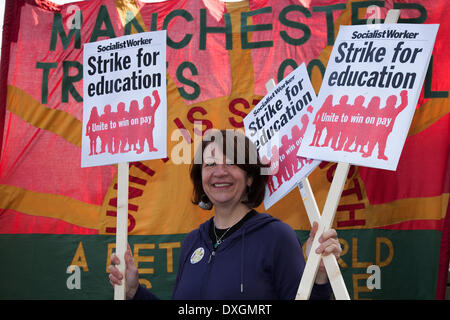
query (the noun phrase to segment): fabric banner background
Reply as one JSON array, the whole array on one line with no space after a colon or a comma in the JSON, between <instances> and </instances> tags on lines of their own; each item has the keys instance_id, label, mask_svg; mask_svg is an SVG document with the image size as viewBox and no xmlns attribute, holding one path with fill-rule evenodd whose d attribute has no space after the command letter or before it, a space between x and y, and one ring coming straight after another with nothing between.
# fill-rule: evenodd
<instances>
[{"instance_id":1,"label":"fabric banner background","mask_svg":"<svg viewBox=\"0 0 450 320\"><path fill-rule=\"evenodd\" d=\"M43 0L7 0L3 35L0 92L1 157L0 162L0 256L3 262L0 271L4 276L0 284L0 299L112 299L113 291L109 284L106 269L115 241L117 166L80 168L82 116L82 68L83 44L133 33L167 29L168 159L130 163L129 239L141 276L141 282L162 298L169 299L177 270L179 252L184 235L212 216L192 204L188 164L178 164L174 161L182 152L179 147L182 140L187 141L192 157L194 141L208 128L243 128L243 118L265 94L265 83L272 78L278 82L304 61L317 94L339 25L372 23L375 11L369 6L377 6L382 18L390 8L402 9L399 23L440 23L439 30L432 58L406 143L396 172L352 166L336 215L334 226L338 231L343 251L339 263L352 299L444 299L449 262L450 234L449 196L450 192L450 111L448 61L450 23L443 12L447 1L403 0L399 1L253 0L226 4L218 0L172 1L150 4L129 0L94 0L58 6ZM298 190L294 190L267 211L292 226L302 241L307 238L310 227ZM336 164L322 162L309 178L320 210L324 204ZM380 266L381 288L371 290L366 286L369 265ZM81 289L67 286L70 265L79 265ZM194 128L194 121L201 121L201 128Z\"/></svg>"}]
</instances>

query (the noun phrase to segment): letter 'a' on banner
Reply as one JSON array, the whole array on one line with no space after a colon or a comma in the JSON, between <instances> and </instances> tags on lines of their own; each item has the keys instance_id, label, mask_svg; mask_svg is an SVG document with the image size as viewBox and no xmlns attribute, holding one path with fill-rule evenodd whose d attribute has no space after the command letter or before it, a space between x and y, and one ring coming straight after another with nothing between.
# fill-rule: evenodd
<instances>
[{"instance_id":1,"label":"letter 'a' on banner","mask_svg":"<svg viewBox=\"0 0 450 320\"><path fill-rule=\"evenodd\" d=\"M116 239L116 254L122 262L116 267L125 275L124 255L127 248L128 218L128 196L129 162L165 158L167 157L167 101L166 78L166 30L161 31L147 32L84 44L83 59L83 115L81 167L85 167L118 164L118 171ZM124 300L126 291L124 279L122 285L114 287L114 300Z\"/></svg>"},{"instance_id":2,"label":"letter 'a' on banner","mask_svg":"<svg viewBox=\"0 0 450 320\"><path fill-rule=\"evenodd\" d=\"M331 227L346 179L350 163L363 166L395 170L407 135L426 73L437 32L438 25L418 25L396 24L400 14L400 10L390 10L383 25L341 26L330 57L319 94L313 122L308 128L298 153L299 156L307 156L316 159L339 162L338 164L319 223L318 235ZM296 299L304 300L309 298L321 258L315 251L319 244L317 235L313 243L298 290ZM324 262L336 299L349 299L345 292L336 291L335 276L330 270L334 269L329 258L323 257Z\"/></svg>"}]
</instances>

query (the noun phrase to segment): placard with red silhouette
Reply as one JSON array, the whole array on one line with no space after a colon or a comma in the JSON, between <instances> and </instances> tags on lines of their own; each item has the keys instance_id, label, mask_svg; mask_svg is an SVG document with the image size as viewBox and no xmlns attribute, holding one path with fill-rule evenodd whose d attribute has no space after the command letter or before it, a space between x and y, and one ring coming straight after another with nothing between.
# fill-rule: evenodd
<instances>
[{"instance_id":1,"label":"placard with red silhouette","mask_svg":"<svg viewBox=\"0 0 450 320\"><path fill-rule=\"evenodd\" d=\"M313 120L305 135L297 155L328 161L344 162L369 167L373 167L395 171L404 145L425 77L439 25L401 24L383 24L375 25L341 26L329 60L318 97Z\"/></svg>"},{"instance_id":2,"label":"placard with red silhouette","mask_svg":"<svg viewBox=\"0 0 450 320\"><path fill-rule=\"evenodd\" d=\"M270 162L271 168L262 174L270 174L266 189L264 203L266 210L273 205L299 184L301 179L312 171L318 165L319 161L297 156L297 152L309 123L313 120L313 114L316 97L304 63L293 71L262 99L244 119L245 131L250 140L256 144L260 158L265 162Z\"/></svg>"},{"instance_id":3,"label":"placard with red silhouette","mask_svg":"<svg viewBox=\"0 0 450 320\"><path fill-rule=\"evenodd\" d=\"M166 77L166 31L161 31L136 34L92 43L84 44L83 69L83 125L82 148L82 167L105 165L123 162L129 162L162 158L167 158L167 110Z\"/></svg>"}]
</instances>

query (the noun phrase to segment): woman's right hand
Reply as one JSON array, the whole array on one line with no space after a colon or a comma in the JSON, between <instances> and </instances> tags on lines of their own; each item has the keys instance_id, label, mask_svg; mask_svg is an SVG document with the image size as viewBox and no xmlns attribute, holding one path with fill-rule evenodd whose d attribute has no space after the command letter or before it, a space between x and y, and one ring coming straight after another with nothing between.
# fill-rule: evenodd
<instances>
[{"instance_id":1,"label":"woman's right hand","mask_svg":"<svg viewBox=\"0 0 450 320\"><path fill-rule=\"evenodd\" d=\"M128 247L125 253L125 261L126 269L125 273L126 289L126 299L131 300L135 295L139 285L139 281L138 280L139 276L137 268L134 259L133 259L130 247L128 243ZM111 263L108 267L109 273L110 271L109 278L110 283L114 288L114 285L122 285L123 276L119 270L116 266L120 264L120 260L114 252L111 256Z\"/></svg>"}]
</instances>

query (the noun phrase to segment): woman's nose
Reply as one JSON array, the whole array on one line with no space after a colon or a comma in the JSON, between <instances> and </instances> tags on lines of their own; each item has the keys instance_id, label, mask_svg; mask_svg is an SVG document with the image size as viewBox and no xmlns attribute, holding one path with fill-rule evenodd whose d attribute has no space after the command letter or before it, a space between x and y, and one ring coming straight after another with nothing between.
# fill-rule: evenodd
<instances>
[{"instance_id":1,"label":"woman's nose","mask_svg":"<svg viewBox=\"0 0 450 320\"><path fill-rule=\"evenodd\" d=\"M228 173L226 169L226 165L224 164L217 164L214 168L214 172L212 173L216 176L220 176L227 175Z\"/></svg>"}]
</instances>

